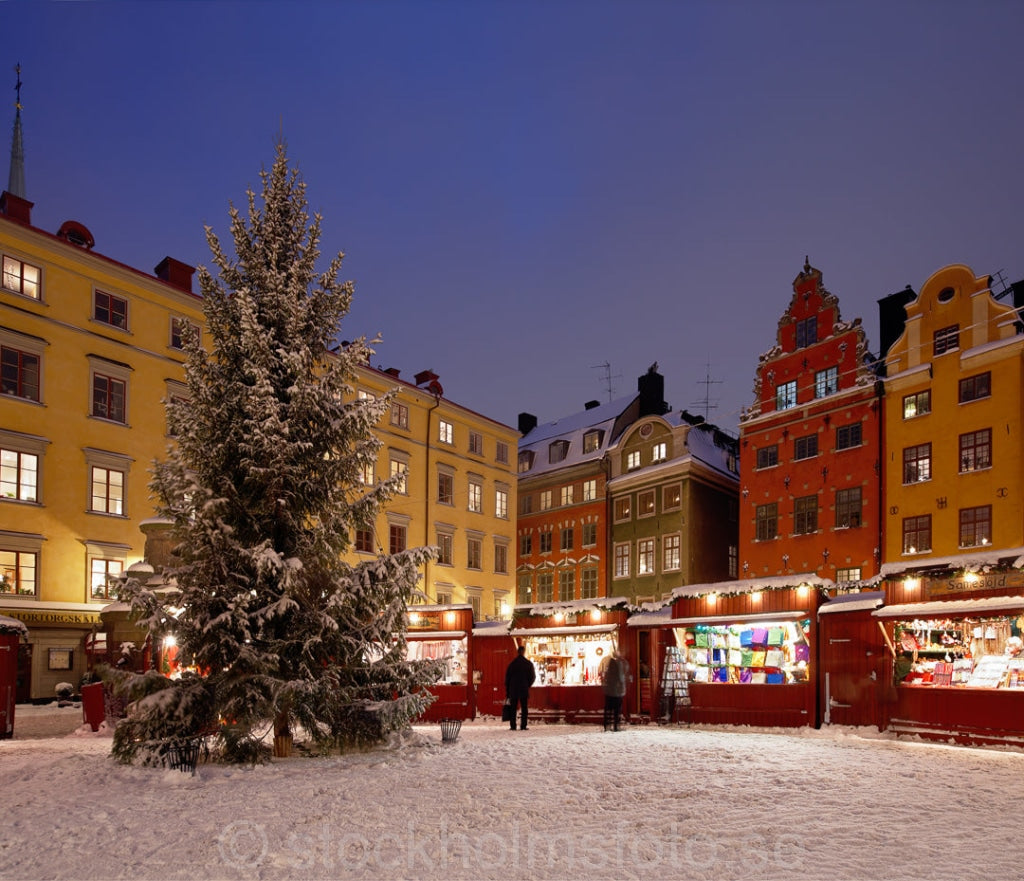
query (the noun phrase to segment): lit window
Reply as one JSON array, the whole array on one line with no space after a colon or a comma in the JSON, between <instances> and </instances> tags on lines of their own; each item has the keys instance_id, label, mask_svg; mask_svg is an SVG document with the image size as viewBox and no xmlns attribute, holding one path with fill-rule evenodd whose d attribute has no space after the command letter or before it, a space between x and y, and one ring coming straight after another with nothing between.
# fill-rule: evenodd
<instances>
[{"instance_id":1,"label":"lit window","mask_svg":"<svg viewBox=\"0 0 1024 881\"><path fill-rule=\"evenodd\" d=\"M816 495L798 498L794 500L794 534L807 534L815 532L817 528L818 501Z\"/></svg>"},{"instance_id":2,"label":"lit window","mask_svg":"<svg viewBox=\"0 0 1024 881\"><path fill-rule=\"evenodd\" d=\"M756 540L768 540L776 538L778 534L777 523L778 523L777 504L775 502L757 506L755 519L756 527Z\"/></svg>"},{"instance_id":3,"label":"lit window","mask_svg":"<svg viewBox=\"0 0 1024 881\"><path fill-rule=\"evenodd\" d=\"M545 490L540 492L540 511L549 510L552 506L552 490Z\"/></svg>"},{"instance_id":4,"label":"lit window","mask_svg":"<svg viewBox=\"0 0 1024 881\"><path fill-rule=\"evenodd\" d=\"M398 401L394 400L391 402L390 415L390 424L401 429L408 429L409 425L409 409L407 405Z\"/></svg>"},{"instance_id":5,"label":"lit window","mask_svg":"<svg viewBox=\"0 0 1024 881\"><path fill-rule=\"evenodd\" d=\"M783 410L795 407L797 404L797 385L795 380L778 385L776 389L776 410Z\"/></svg>"},{"instance_id":6,"label":"lit window","mask_svg":"<svg viewBox=\"0 0 1024 881\"><path fill-rule=\"evenodd\" d=\"M836 583L849 583L861 581L861 567L847 567L836 569Z\"/></svg>"},{"instance_id":7,"label":"lit window","mask_svg":"<svg viewBox=\"0 0 1024 881\"><path fill-rule=\"evenodd\" d=\"M582 544L583 547L591 547L597 544L597 523L586 523L581 526Z\"/></svg>"},{"instance_id":8,"label":"lit window","mask_svg":"<svg viewBox=\"0 0 1024 881\"><path fill-rule=\"evenodd\" d=\"M991 545L992 539L992 511L991 506L980 506L972 508L961 509L959 513L959 544L961 548Z\"/></svg>"},{"instance_id":9,"label":"lit window","mask_svg":"<svg viewBox=\"0 0 1024 881\"><path fill-rule=\"evenodd\" d=\"M543 572L538 575L537 592L537 603L549 603L554 601L554 577L552 572Z\"/></svg>"},{"instance_id":10,"label":"lit window","mask_svg":"<svg viewBox=\"0 0 1024 881\"><path fill-rule=\"evenodd\" d=\"M110 559L98 557L90 557L90 598L107 600L113 598L111 581L122 573L124 560L118 559Z\"/></svg>"},{"instance_id":11,"label":"lit window","mask_svg":"<svg viewBox=\"0 0 1024 881\"><path fill-rule=\"evenodd\" d=\"M517 582L517 603L524 605L532 603L533 599L533 582L531 573L519 574Z\"/></svg>"},{"instance_id":12,"label":"lit window","mask_svg":"<svg viewBox=\"0 0 1024 881\"><path fill-rule=\"evenodd\" d=\"M959 435L960 473L964 473L991 467L992 433L990 428Z\"/></svg>"},{"instance_id":13,"label":"lit window","mask_svg":"<svg viewBox=\"0 0 1024 881\"><path fill-rule=\"evenodd\" d=\"M903 554L911 554L931 551L931 515L923 515L903 519Z\"/></svg>"},{"instance_id":14,"label":"lit window","mask_svg":"<svg viewBox=\"0 0 1024 881\"><path fill-rule=\"evenodd\" d=\"M837 528L858 527L862 525L862 491L860 486L836 491L836 515L835 524Z\"/></svg>"},{"instance_id":15,"label":"lit window","mask_svg":"<svg viewBox=\"0 0 1024 881\"><path fill-rule=\"evenodd\" d=\"M663 567L664 571L674 571L679 569L681 564L681 536L678 534L667 535L663 537Z\"/></svg>"},{"instance_id":16,"label":"lit window","mask_svg":"<svg viewBox=\"0 0 1024 881\"><path fill-rule=\"evenodd\" d=\"M987 397L991 395L991 374L988 372L960 380L959 385L959 402L963 403Z\"/></svg>"},{"instance_id":17,"label":"lit window","mask_svg":"<svg viewBox=\"0 0 1024 881\"><path fill-rule=\"evenodd\" d=\"M581 570L581 599L593 599L598 597L598 571L596 567L588 567Z\"/></svg>"},{"instance_id":18,"label":"lit window","mask_svg":"<svg viewBox=\"0 0 1024 881\"><path fill-rule=\"evenodd\" d=\"M8 290L38 300L40 296L39 284L41 272L38 267L5 255L3 259L3 287Z\"/></svg>"},{"instance_id":19,"label":"lit window","mask_svg":"<svg viewBox=\"0 0 1024 881\"><path fill-rule=\"evenodd\" d=\"M614 549L614 575L617 579L630 576L630 548L629 544L617 544Z\"/></svg>"},{"instance_id":20,"label":"lit window","mask_svg":"<svg viewBox=\"0 0 1024 881\"><path fill-rule=\"evenodd\" d=\"M932 412L931 411L930 398L930 389L908 395L903 398L903 419L909 419Z\"/></svg>"},{"instance_id":21,"label":"lit window","mask_svg":"<svg viewBox=\"0 0 1024 881\"><path fill-rule=\"evenodd\" d=\"M442 472L438 474L438 502L441 504L452 505L454 502L454 479L452 474Z\"/></svg>"},{"instance_id":22,"label":"lit window","mask_svg":"<svg viewBox=\"0 0 1024 881\"><path fill-rule=\"evenodd\" d=\"M34 454L14 449L0 448L0 499L5 499L32 502L38 501L39 457Z\"/></svg>"},{"instance_id":23,"label":"lit window","mask_svg":"<svg viewBox=\"0 0 1024 881\"><path fill-rule=\"evenodd\" d=\"M910 484L931 479L930 467L931 463L931 443L926 443L903 449L903 484Z\"/></svg>"},{"instance_id":24,"label":"lit window","mask_svg":"<svg viewBox=\"0 0 1024 881\"><path fill-rule=\"evenodd\" d=\"M124 506L125 476L122 471L101 467L93 466L91 470L91 495L90 512L119 515L124 515Z\"/></svg>"},{"instance_id":25,"label":"lit window","mask_svg":"<svg viewBox=\"0 0 1024 881\"><path fill-rule=\"evenodd\" d=\"M662 506L663 510L671 510L681 508L681 484L672 484L663 488L662 493Z\"/></svg>"},{"instance_id":26,"label":"lit window","mask_svg":"<svg viewBox=\"0 0 1024 881\"><path fill-rule=\"evenodd\" d=\"M829 367L824 370L816 372L815 379L815 398L821 398L836 393L838 389L838 367Z\"/></svg>"},{"instance_id":27,"label":"lit window","mask_svg":"<svg viewBox=\"0 0 1024 881\"><path fill-rule=\"evenodd\" d=\"M652 452L652 462L661 462L667 458L667 444L664 442L660 442L653 445Z\"/></svg>"},{"instance_id":28,"label":"lit window","mask_svg":"<svg viewBox=\"0 0 1024 881\"><path fill-rule=\"evenodd\" d=\"M37 553L0 547L0 594L10 594L24 596L34 596L37 591L37 581L38 557Z\"/></svg>"},{"instance_id":29,"label":"lit window","mask_svg":"<svg viewBox=\"0 0 1024 881\"><path fill-rule=\"evenodd\" d=\"M627 455L627 471L635 470L641 467L641 454L639 450L629 451Z\"/></svg>"},{"instance_id":30,"label":"lit window","mask_svg":"<svg viewBox=\"0 0 1024 881\"><path fill-rule=\"evenodd\" d=\"M601 442L603 433L599 430L592 430L584 433L583 444L583 450L585 453L594 452L599 449Z\"/></svg>"},{"instance_id":31,"label":"lit window","mask_svg":"<svg viewBox=\"0 0 1024 881\"><path fill-rule=\"evenodd\" d=\"M528 471L532 468L533 460L534 455L532 451L521 451L518 455L518 462L517 469L518 473L524 473Z\"/></svg>"},{"instance_id":32,"label":"lit window","mask_svg":"<svg viewBox=\"0 0 1024 881\"><path fill-rule=\"evenodd\" d=\"M572 601L575 597L575 572L571 569L567 570L561 570L559 573L559 601L563 602Z\"/></svg>"},{"instance_id":33,"label":"lit window","mask_svg":"<svg viewBox=\"0 0 1024 881\"><path fill-rule=\"evenodd\" d=\"M367 486L372 486L374 482L374 462L366 462L359 466L359 480L362 485Z\"/></svg>"},{"instance_id":34,"label":"lit window","mask_svg":"<svg viewBox=\"0 0 1024 881\"><path fill-rule=\"evenodd\" d=\"M407 494L408 490L408 463L404 461L396 459L390 459L390 477L395 480L394 491L400 494Z\"/></svg>"},{"instance_id":35,"label":"lit window","mask_svg":"<svg viewBox=\"0 0 1024 881\"><path fill-rule=\"evenodd\" d=\"M637 544L638 570L638 575L650 575L655 573L655 540L652 538L638 540Z\"/></svg>"},{"instance_id":36,"label":"lit window","mask_svg":"<svg viewBox=\"0 0 1024 881\"><path fill-rule=\"evenodd\" d=\"M508 515L508 491L504 489L497 489L495 493L495 516L502 519L507 519Z\"/></svg>"},{"instance_id":37,"label":"lit window","mask_svg":"<svg viewBox=\"0 0 1024 881\"><path fill-rule=\"evenodd\" d=\"M572 485L562 486L560 492L561 505L570 505L574 503L574 486Z\"/></svg>"},{"instance_id":38,"label":"lit window","mask_svg":"<svg viewBox=\"0 0 1024 881\"><path fill-rule=\"evenodd\" d=\"M477 513L482 513L482 484L474 478L470 478L468 485L468 510Z\"/></svg>"},{"instance_id":39,"label":"lit window","mask_svg":"<svg viewBox=\"0 0 1024 881\"><path fill-rule=\"evenodd\" d=\"M442 565L453 565L453 535L449 533L444 533L438 532L436 538L437 539L438 553L437 562Z\"/></svg>"},{"instance_id":40,"label":"lit window","mask_svg":"<svg viewBox=\"0 0 1024 881\"><path fill-rule=\"evenodd\" d=\"M128 304L126 299L97 290L94 294L94 311L93 316L95 320L121 329L127 329L127 318Z\"/></svg>"},{"instance_id":41,"label":"lit window","mask_svg":"<svg viewBox=\"0 0 1024 881\"><path fill-rule=\"evenodd\" d=\"M935 356L959 348L959 325L952 325L933 332L933 352Z\"/></svg>"},{"instance_id":42,"label":"lit window","mask_svg":"<svg viewBox=\"0 0 1024 881\"><path fill-rule=\"evenodd\" d=\"M438 438L441 443L449 444L450 445L454 443L454 428L453 424L445 420L439 420L439 433Z\"/></svg>"},{"instance_id":43,"label":"lit window","mask_svg":"<svg viewBox=\"0 0 1024 881\"><path fill-rule=\"evenodd\" d=\"M92 416L120 423L126 423L126 384L123 380L100 373L93 373L92 398Z\"/></svg>"},{"instance_id":44,"label":"lit window","mask_svg":"<svg viewBox=\"0 0 1024 881\"><path fill-rule=\"evenodd\" d=\"M621 521L628 520L631 516L631 497L627 495L616 499L614 505L614 517L615 521Z\"/></svg>"},{"instance_id":45,"label":"lit window","mask_svg":"<svg viewBox=\"0 0 1024 881\"><path fill-rule=\"evenodd\" d=\"M597 482L595 478L590 480L585 480L582 485L582 497L583 501L595 501L597 498Z\"/></svg>"},{"instance_id":46,"label":"lit window","mask_svg":"<svg viewBox=\"0 0 1024 881\"><path fill-rule=\"evenodd\" d=\"M637 517L646 517L653 516L655 512L655 490L639 492L638 497Z\"/></svg>"}]
</instances>

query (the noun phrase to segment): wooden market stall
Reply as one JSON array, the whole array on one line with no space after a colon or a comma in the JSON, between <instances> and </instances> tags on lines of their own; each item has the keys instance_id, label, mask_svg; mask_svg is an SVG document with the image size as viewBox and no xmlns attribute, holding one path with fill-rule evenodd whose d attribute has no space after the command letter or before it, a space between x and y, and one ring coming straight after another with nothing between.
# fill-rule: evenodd
<instances>
[{"instance_id":1,"label":"wooden market stall","mask_svg":"<svg viewBox=\"0 0 1024 881\"><path fill-rule=\"evenodd\" d=\"M429 688L436 699L420 717L420 721L439 721L443 719L468 720L476 717L476 703L472 673L473 667L472 633L473 629L473 613L471 605L417 605L409 607L406 641L409 660L443 660L444 668L440 680Z\"/></svg>"},{"instance_id":2,"label":"wooden market stall","mask_svg":"<svg viewBox=\"0 0 1024 881\"><path fill-rule=\"evenodd\" d=\"M873 726L881 729L884 724L879 710L886 695L887 659L888 653L872 613L883 605L884 591L863 591L840 595L821 604L818 610L818 658L817 675L819 716L818 725Z\"/></svg>"}]
</instances>

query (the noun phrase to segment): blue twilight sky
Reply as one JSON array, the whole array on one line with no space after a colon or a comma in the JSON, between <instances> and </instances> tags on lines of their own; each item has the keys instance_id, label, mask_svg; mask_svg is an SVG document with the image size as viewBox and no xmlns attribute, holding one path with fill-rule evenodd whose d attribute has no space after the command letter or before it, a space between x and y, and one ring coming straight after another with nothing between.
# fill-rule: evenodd
<instances>
[{"instance_id":1,"label":"blue twilight sky","mask_svg":"<svg viewBox=\"0 0 1024 881\"><path fill-rule=\"evenodd\" d=\"M356 299L341 336L383 334L375 365L400 368L404 379L427 367L439 374L448 398L512 426L521 410L548 421L636 389L636 378L657 360L672 407L704 413L730 431L751 399L758 356L770 348L806 254L839 300L844 320L862 316L873 351L878 347L877 300L958 261L1011 281L1024 277L1021 79L1024 4L1016 0L841 0L502 2L439 0L360 2L144 2L6 3L0 9L5 48L0 76L9 148L16 64L21 63L26 186L35 224L53 232L68 218L90 227L101 253L148 271L167 254L192 264L209 264L205 223L227 240L227 212L270 162L279 129L307 183L310 208L324 214L324 253L346 252L343 277L356 281Z\"/></svg>"}]
</instances>

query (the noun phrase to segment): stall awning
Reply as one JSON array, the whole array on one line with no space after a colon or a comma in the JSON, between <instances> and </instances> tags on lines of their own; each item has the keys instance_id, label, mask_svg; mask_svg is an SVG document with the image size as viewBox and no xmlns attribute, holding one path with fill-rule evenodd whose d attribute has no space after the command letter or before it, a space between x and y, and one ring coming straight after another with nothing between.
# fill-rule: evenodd
<instances>
[{"instance_id":1,"label":"stall awning","mask_svg":"<svg viewBox=\"0 0 1024 881\"><path fill-rule=\"evenodd\" d=\"M688 618L674 618L664 622L669 626L677 627L698 624L720 624L781 621L797 620L808 617L808 611L785 611L781 612L767 612L755 614L716 616L708 616Z\"/></svg>"},{"instance_id":2,"label":"stall awning","mask_svg":"<svg viewBox=\"0 0 1024 881\"><path fill-rule=\"evenodd\" d=\"M982 615L1005 611L1017 611L1024 610L1024 596L1006 596L972 599L962 599L946 601L932 601L885 606L871 613L875 617L884 618L924 619L948 617L952 615Z\"/></svg>"},{"instance_id":3,"label":"stall awning","mask_svg":"<svg viewBox=\"0 0 1024 881\"><path fill-rule=\"evenodd\" d=\"M605 625L592 625L570 626L543 628L513 629L508 635L515 637L572 636L608 633L617 631L617 625L613 624Z\"/></svg>"},{"instance_id":4,"label":"stall awning","mask_svg":"<svg viewBox=\"0 0 1024 881\"><path fill-rule=\"evenodd\" d=\"M876 609L884 603L884 591L874 591L838 596L820 606L818 610L819 617L825 614L870 610Z\"/></svg>"},{"instance_id":5,"label":"stall awning","mask_svg":"<svg viewBox=\"0 0 1024 881\"><path fill-rule=\"evenodd\" d=\"M407 631L405 635L405 639L438 640L448 640L461 639L466 637L466 632L461 630L455 631Z\"/></svg>"}]
</instances>

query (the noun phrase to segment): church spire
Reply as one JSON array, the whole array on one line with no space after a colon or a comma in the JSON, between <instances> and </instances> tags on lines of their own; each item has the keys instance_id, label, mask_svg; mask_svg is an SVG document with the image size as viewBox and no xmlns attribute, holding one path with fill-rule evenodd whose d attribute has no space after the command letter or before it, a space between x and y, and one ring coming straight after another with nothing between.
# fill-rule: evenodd
<instances>
[{"instance_id":1,"label":"church spire","mask_svg":"<svg viewBox=\"0 0 1024 881\"><path fill-rule=\"evenodd\" d=\"M20 77L20 63L15 66L17 78L15 89L16 93L16 109L11 152L9 180L6 191L25 200L24 154L22 132L20 95L22 84Z\"/></svg>"}]
</instances>

